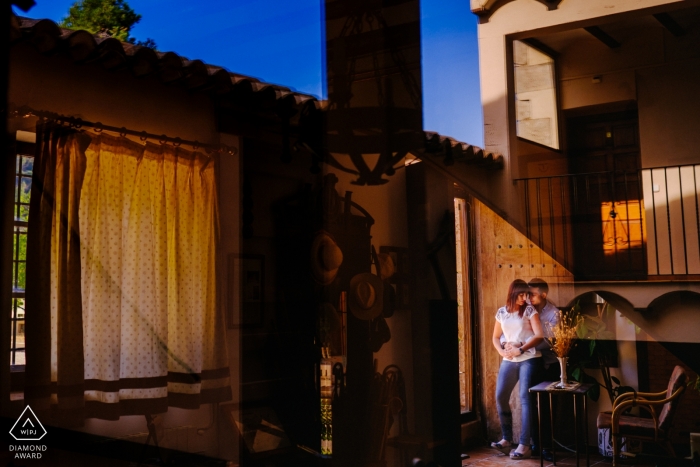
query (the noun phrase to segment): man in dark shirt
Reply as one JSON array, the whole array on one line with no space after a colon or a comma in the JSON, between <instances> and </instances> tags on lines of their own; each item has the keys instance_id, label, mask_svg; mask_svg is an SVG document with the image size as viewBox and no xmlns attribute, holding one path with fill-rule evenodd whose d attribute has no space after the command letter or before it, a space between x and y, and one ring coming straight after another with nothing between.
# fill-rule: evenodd
<instances>
[{"instance_id":1,"label":"man in dark shirt","mask_svg":"<svg viewBox=\"0 0 700 467\"><path fill-rule=\"evenodd\" d=\"M537 309L544 333L545 337L549 338L553 337L551 330L559 321L559 308L547 300L547 295L549 290L548 285L543 279L536 278L527 283L530 287L528 297L531 305ZM536 349L541 352L546 375L552 375L553 380L545 378L546 381L559 381L559 367L557 358L547 341L544 340L536 346Z\"/></svg>"}]
</instances>

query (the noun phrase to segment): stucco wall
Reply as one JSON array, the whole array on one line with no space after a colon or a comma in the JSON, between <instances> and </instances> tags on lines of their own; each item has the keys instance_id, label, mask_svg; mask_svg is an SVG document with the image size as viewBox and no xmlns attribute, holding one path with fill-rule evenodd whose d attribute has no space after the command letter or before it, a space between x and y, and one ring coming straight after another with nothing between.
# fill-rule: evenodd
<instances>
[{"instance_id":1,"label":"stucco wall","mask_svg":"<svg viewBox=\"0 0 700 467\"><path fill-rule=\"evenodd\" d=\"M637 82L642 166L647 167L688 164L699 162L698 149L700 145L700 134L697 130L700 119L700 91L697 84L700 80L700 59L693 59L688 61L673 63L660 67L638 70L636 74Z\"/></svg>"},{"instance_id":2,"label":"stucco wall","mask_svg":"<svg viewBox=\"0 0 700 467\"><path fill-rule=\"evenodd\" d=\"M565 114L580 108L610 104L635 102L638 109L642 167L649 167L693 163L697 161L697 153L695 149L700 141L700 135L694 130L698 117L697 109L700 102L700 93L694 83L700 81L700 49L696 46L700 41L700 30L690 28L682 38L673 37L659 23L649 22L643 29L635 28L616 30L614 36L622 42L619 48L611 49L590 35L583 35L568 44L557 59L559 73L561 106Z\"/></svg>"},{"instance_id":3,"label":"stucco wall","mask_svg":"<svg viewBox=\"0 0 700 467\"><path fill-rule=\"evenodd\" d=\"M468 184L477 194L517 219L519 215L510 208L516 205L517 194L503 179L562 173L567 169L566 161L561 154L516 138L514 126L509 126L509 115L514 115L515 107L508 95L508 89L512 84L512 54L511 39L534 37L588 26L608 24L629 17L647 16L654 12L698 5L697 1L664 0L620 1L591 0L584 2L561 2L556 9L549 11L543 3L533 0L519 0L502 3L479 24L479 61L481 81L481 96L484 114L484 136L486 148L503 154L505 158L505 170L497 174L474 173ZM557 69L561 86L560 107L569 108L636 99L634 74L624 71L658 62L660 56L675 60L684 49L686 54L691 53L691 47L664 44L658 40L665 34L660 26L649 32L645 31L632 41L628 41L619 49L611 50L594 38L584 33L584 41L558 57ZM531 163L539 164L545 161L549 164L547 173L539 174L527 165ZM609 73L597 87L590 87L591 75L597 73ZM515 156L526 156L519 162ZM669 46L675 51L669 54Z\"/></svg>"},{"instance_id":4,"label":"stucco wall","mask_svg":"<svg viewBox=\"0 0 700 467\"><path fill-rule=\"evenodd\" d=\"M212 103L205 94L191 93L181 87L163 85L155 75L137 79L129 70L110 71L96 64L76 64L65 54L42 55L28 44L19 44L11 49L10 85L10 102L16 105L27 105L37 110L51 111L109 125L178 137L217 145L218 141Z\"/></svg>"},{"instance_id":5,"label":"stucco wall","mask_svg":"<svg viewBox=\"0 0 700 467\"><path fill-rule=\"evenodd\" d=\"M241 252L240 223L241 180L240 170L241 150L239 138L233 135L221 134L221 143L234 148L234 154L225 154L218 159L219 219L219 227L220 231L217 268L219 301L222 313L226 316L228 312L228 295L231 291L227 284L231 283L228 274L228 254ZM232 402L237 404L241 399L240 381L241 367L240 338L242 330L228 327L227 332L227 349L229 357L229 366L232 377L231 385L232 393ZM223 458L230 459L238 459L239 451L239 443L234 441L238 436L228 421L221 418L218 424L220 441L218 455Z\"/></svg>"}]
</instances>

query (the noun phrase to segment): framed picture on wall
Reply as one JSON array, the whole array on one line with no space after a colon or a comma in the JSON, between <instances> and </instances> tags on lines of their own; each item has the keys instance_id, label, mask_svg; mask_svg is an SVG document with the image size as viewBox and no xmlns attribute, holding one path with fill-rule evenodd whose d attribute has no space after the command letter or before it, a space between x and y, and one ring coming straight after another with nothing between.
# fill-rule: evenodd
<instances>
[{"instance_id":1,"label":"framed picture on wall","mask_svg":"<svg viewBox=\"0 0 700 467\"><path fill-rule=\"evenodd\" d=\"M380 253L385 253L389 255L394 263L395 271L394 275L389 278L389 282L395 290L396 294L396 310L410 309L410 271L409 252L408 248L395 247L391 246L380 246Z\"/></svg>"},{"instance_id":2,"label":"framed picture on wall","mask_svg":"<svg viewBox=\"0 0 700 467\"><path fill-rule=\"evenodd\" d=\"M228 254L228 289L227 320L229 328L252 327L262 326L264 320L265 292L264 288L265 278L265 255L237 254Z\"/></svg>"}]
</instances>

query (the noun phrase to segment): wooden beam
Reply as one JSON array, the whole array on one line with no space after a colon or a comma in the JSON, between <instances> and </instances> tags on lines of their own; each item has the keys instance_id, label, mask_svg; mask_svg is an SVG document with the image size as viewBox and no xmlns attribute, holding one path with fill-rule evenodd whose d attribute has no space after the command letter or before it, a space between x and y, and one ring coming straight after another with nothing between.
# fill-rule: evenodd
<instances>
[{"instance_id":1,"label":"wooden beam","mask_svg":"<svg viewBox=\"0 0 700 467\"><path fill-rule=\"evenodd\" d=\"M603 43L610 48L618 48L621 44L615 39L596 25L591 27L585 27L584 30L585 30Z\"/></svg>"},{"instance_id":2,"label":"wooden beam","mask_svg":"<svg viewBox=\"0 0 700 467\"><path fill-rule=\"evenodd\" d=\"M660 23L672 34L677 37L681 37L686 33L682 26L677 23L668 13L659 13L652 16Z\"/></svg>"},{"instance_id":3,"label":"wooden beam","mask_svg":"<svg viewBox=\"0 0 700 467\"><path fill-rule=\"evenodd\" d=\"M559 56L559 52L556 51L545 44L539 40L534 38L528 38L521 41L525 43L544 53L552 58L556 58Z\"/></svg>"}]
</instances>

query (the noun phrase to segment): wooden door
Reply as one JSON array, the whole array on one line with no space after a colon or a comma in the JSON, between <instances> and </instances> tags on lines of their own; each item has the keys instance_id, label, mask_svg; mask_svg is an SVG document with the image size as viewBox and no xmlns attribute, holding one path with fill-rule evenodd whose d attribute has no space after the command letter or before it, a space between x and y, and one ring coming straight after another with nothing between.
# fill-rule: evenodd
<instances>
[{"instance_id":1,"label":"wooden door","mask_svg":"<svg viewBox=\"0 0 700 467\"><path fill-rule=\"evenodd\" d=\"M569 163L572 175L572 213L574 242L574 271L577 279L641 278L646 274L645 261L643 208L641 183L639 178L640 156L637 111L577 118L568 120L569 135L568 144Z\"/></svg>"}]
</instances>

